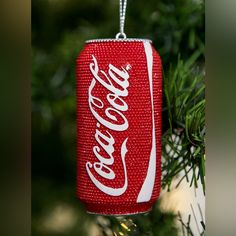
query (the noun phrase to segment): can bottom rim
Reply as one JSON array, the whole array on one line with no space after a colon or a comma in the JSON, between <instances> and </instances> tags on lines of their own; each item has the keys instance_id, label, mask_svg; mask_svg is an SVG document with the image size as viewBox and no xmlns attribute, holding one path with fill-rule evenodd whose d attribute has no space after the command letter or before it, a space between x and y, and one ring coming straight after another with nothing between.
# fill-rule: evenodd
<instances>
[{"instance_id":1,"label":"can bottom rim","mask_svg":"<svg viewBox=\"0 0 236 236\"><path fill-rule=\"evenodd\" d=\"M87 213L92 214L104 215L115 216L134 215L139 214L143 214L148 212L152 209L152 205L154 204L148 203L140 203L137 205L133 205L115 206L109 205L111 206L106 205L98 204L100 205L94 204L86 204L86 207Z\"/></svg>"}]
</instances>

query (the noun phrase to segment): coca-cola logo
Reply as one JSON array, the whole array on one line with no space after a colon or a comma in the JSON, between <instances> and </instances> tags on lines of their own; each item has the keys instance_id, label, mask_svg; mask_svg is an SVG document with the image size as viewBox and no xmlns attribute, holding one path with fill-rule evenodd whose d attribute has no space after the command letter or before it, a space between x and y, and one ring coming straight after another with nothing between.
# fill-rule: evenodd
<instances>
[{"instance_id":1,"label":"coca-cola logo","mask_svg":"<svg viewBox=\"0 0 236 236\"><path fill-rule=\"evenodd\" d=\"M108 180L112 180L116 178L116 174L112 168L114 163L114 158L113 154L115 150L114 146L115 144L115 137L112 136L111 131L115 131L122 132L128 129L129 123L124 113L128 110L128 105L124 99L128 96L129 78L128 70L132 67L128 64L125 68L121 67L120 69L111 64L108 65L108 73L102 70L99 70L98 63L96 57L92 54L92 61L90 64L90 70L93 76L88 93L88 102L90 110L97 122L96 125L95 138L97 142L97 145L93 147L93 152L96 158L96 160L92 163L88 161L86 164L86 170L91 180L99 190L107 194L113 196L120 196L125 192L128 186L128 181L125 158L127 151L127 147L126 145L129 137L125 138L120 148L120 156L122 161L124 173L124 183L122 187L118 188L114 188L107 186L98 180L95 175L98 175ZM107 107L104 106L104 102L101 98L97 97L93 94L93 90L97 85L102 86L107 90L106 101L110 105ZM100 130L102 125L106 128L106 132ZM103 110L103 116L97 111L101 109ZM101 151L107 156L102 155Z\"/></svg>"}]
</instances>

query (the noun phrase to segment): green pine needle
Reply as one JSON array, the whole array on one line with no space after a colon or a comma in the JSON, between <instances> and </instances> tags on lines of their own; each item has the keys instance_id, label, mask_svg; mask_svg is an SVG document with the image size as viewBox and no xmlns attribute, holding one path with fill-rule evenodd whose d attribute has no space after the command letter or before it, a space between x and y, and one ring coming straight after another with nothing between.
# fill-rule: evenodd
<instances>
[{"instance_id":1,"label":"green pine needle","mask_svg":"<svg viewBox=\"0 0 236 236\"><path fill-rule=\"evenodd\" d=\"M164 77L163 86L164 95L163 110L163 123L162 152L163 160L162 169L164 173L162 180L162 187L170 189L173 179L177 177L180 172L184 170L184 175L177 184L177 188L184 179L192 186L198 187L197 180L200 179L205 194L205 111L205 100L204 95L205 91L204 78L204 71L197 67L197 59L202 55L202 51L198 50L184 63L179 56L177 64L173 69L173 65ZM178 137L179 139L178 143L175 141L178 139L172 137ZM192 176L189 176L190 172Z\"/></svg>"}]
</instances>

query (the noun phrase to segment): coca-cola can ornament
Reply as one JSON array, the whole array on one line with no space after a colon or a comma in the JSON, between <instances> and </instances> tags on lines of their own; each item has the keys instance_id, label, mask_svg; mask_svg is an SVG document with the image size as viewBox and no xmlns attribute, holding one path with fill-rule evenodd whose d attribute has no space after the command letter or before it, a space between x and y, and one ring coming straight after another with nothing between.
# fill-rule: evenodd
<instances>
[{"instance_id":1,"label":"coca-cola can ornament","mask_svg":"<svg viewBox=\"0 0 236 236\"><path fill-rule=\"evenodd\" d=\"M146 39L127 39L122 30L115 39L99 39L87 41L84 48L78 57L76 67L77 119L77 196L85 205L87 212L96 214L115 215L128 215L149 212L159 195L161 184L161 118L162 96L162 71L161 60L151 41Z\"/></svg>"}]
</instances>

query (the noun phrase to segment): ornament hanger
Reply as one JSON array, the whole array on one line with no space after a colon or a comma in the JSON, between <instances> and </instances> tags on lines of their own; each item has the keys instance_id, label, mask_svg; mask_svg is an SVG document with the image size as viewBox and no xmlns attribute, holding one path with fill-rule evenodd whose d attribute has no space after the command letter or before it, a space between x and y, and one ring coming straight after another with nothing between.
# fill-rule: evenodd
<instances>
[{"instance_id":1,"label":"ornament hanger","mask_svg":"<svg viewBox=\"0 0 236 236\"><path fill-rule=\"evenodd\" d=\"M127 0L120 0L120 5L119 3L120 11L120 32L116 34L116 39L126 39L126 34L124 32L125 18L126 14Z\"/></svg>"}]
</instances>

